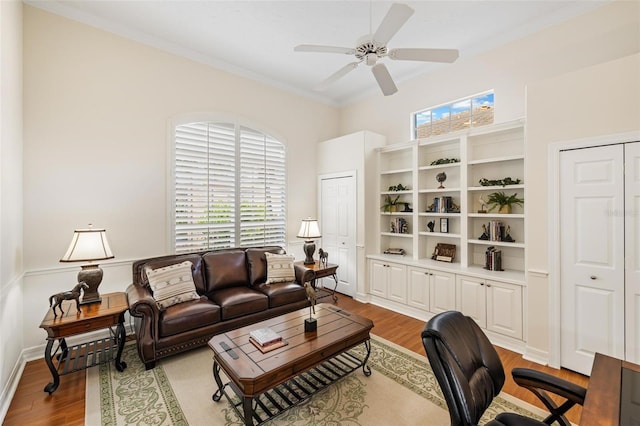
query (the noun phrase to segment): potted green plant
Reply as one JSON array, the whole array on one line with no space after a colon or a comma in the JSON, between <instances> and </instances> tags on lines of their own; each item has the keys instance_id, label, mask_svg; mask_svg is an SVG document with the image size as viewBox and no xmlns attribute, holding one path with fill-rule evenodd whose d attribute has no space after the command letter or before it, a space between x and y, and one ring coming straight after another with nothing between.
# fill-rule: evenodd
<instances>
[{"instance_id":1,"label":"potted green plant","mask_svg":"<svg viewBox=\"0 0 640 426\"><path fill-rule=\"evenodd\" d=\"M517 197L517 193L510 195L506 195L503 191L490 193L487 199L487 203L489 207L489 211L493 210L497 207L499 207L498 213L507 214L511 213L512 205L518 205L522 206L525 200Z\"/></svg>"},{"instance_id":2,"label":"potted green plant","mask_svg":"<svg viewBox=\"0 0 640 426\"><path fill-rule=\"evenodd\" d=\"M392 198L388 193L385 197L385 199L384 204L380 207L386 212L397 212L403 203L399 201L400 196L399 195L394 198Z\"/></svg>"}]
</instances>

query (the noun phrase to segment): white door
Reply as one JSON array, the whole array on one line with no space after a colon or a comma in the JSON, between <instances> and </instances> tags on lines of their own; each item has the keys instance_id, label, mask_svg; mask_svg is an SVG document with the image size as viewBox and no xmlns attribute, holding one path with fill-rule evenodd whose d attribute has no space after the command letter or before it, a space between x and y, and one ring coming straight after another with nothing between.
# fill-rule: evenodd
<instances>
[{"instance_id":1,"label":"white door","mask_svg":"<svg viewBox=\"0 0 640 426\"><path fill-rule=\"evenodd\" d=\"M333 177L320 177L320 184L320 222L323 250L329 253L328 262L339 265L337 272L338 280L337 291L350 296L355 295L357 283L356 232L356 206L355 175ZM333 289L335 283L332 278L323 278L322 286Z\"/></svg>"},{"instance_id":2,"label":"white door","mask_svg":"<svg viewBox=\"0 0 640 426\"><path fill-rule=\"evenodd\" d=\"M626 360L636 363L640 363L640 142L625 144L625 251L626 255L625 262L626 275L625 279L626 303Z\"/></svg>"},{"instance_id":3,"label":"white door","mask_svg":"<svg viewBox=\"0 0 640 426\"><path fill-rule=\"evenodd\" d=\"M595 351L619 358L624 358L624 213L623 145L613 145L585 149L565 151L560 154L560 213L561 353L561 366L589 375Z\"/></svg>"}]
</instances>

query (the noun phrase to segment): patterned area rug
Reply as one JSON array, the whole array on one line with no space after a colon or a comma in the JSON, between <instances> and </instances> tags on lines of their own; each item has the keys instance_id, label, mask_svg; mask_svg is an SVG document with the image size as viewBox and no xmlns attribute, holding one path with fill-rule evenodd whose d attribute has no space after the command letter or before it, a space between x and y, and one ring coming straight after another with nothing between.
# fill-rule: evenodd
<instances>
[{"instance_id":1,"label":"patterned area rug","mask_svg":"<svg viewBox=\"0 0 640 426\"><path fill-rule=\"evenodd\" d=\"M125 346L123 358L129 366L123 373L118 373L113 365L105 364L87 370L86 425L239 425L243 424L225 398L215 403L211 397L217 388L212 375L212 353L208 346L160 361L154 369L147 371L139 360L134 343ZM372 336L372 351L369 364L373 372L369 378L359 369L314 396L310 400L291 409L267 424L276 425L449 425L450 421L440 389L425 357L414 353L376 336ZM539 409L505 394L496 398L483 419L481 425L502 411L516 412L541 419L544 413ZM362 352L364 347L353 349Z\"/></svg>"}]
</instances>

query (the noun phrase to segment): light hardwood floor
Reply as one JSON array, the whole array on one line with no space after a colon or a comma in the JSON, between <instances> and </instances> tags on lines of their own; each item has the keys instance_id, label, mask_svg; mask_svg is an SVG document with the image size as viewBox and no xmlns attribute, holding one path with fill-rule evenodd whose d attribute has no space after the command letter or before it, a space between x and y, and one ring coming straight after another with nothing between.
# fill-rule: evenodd
<instances>
[{"instance_id":1,"label":"light hardwood floor","mask_svg":"<svg viewBox=\"0 0 640 426\"><path fill-rule=\"evenodd\" d=\"M42 390L52 377L43 359L27 363L3 424L7 426L18 425L83 425L85 410L85 378L86 372L82 371L62 376L59 388L51 396ZM420 337L425 322L369 304L360 303L348 297L339 295L338 306L346 310L372 319L375 325L372 333L424 356L424 351ZM516 385L510 378L510 370L516 367L535 368L558 376L583 386L587 385L589 378L564 369L560 370L542 366L525 360L518 354L498 347L507 377L504 391L516 397L538 406L543 407L532 394ZM580 416L580 407L574 407L569 414L569 420L577 424Z\"/></svg>"}]
</instances>

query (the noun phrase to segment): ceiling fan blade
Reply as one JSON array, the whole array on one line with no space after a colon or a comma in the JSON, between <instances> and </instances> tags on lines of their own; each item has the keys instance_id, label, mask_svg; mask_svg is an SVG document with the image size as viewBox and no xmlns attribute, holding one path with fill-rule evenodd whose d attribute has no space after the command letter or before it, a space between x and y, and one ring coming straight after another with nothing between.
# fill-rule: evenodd
<instances>
[{"instance_id":1,"label":"ceiling fan blade","mask_svg":"<svg viewBox=\"0 0 640 426\"><path fill-rule=\"evenodd\" d=\"M360 62L352 62L339 69L339 70L317 85L313 90L320 91L325 90L332 84L353 70L358 66Z\"/></svg>"},{"instance_id":2,"label":"ceiling fan blade","mask_svg":"<svg viewBox=\"0 0 640 426\"><path fill-rule=\"evenodd\" d=\"M389 41L406 22L414 12L414 10L405 4L393 3L387 14L374 34L373 39L378 45L386 45Z\"/></svg>"},{"instance_id":3,"label":"ceiling fan blade","mask_svg":"<svg viewBox=\"0 0 640 426\"><path fill-rule=\"evenodd\" d=\"M388 53L388 57L395 60L425 61L430 62L438 62L453 63L459 56L459 52L455 49L441 49L419 48L400 48L396 49L393 49Z\"/></svg>"},{"instance_id":4,"label":"ceiling fan blade","mask_svg":"<svg viewBox=\"0 0 640 426\"><path fill-rule=\"evenodd\" d=\"M383 63L379 63L371 67L374 76L377 81L380 88L385 96L391 95L397 92L397 88L391 76L386 67Z\"/></svg>"},{"instance_id":5,"label":"ceiling fan blade","mask_svg":"<svg viewBox=\"0 0 640 426\"><path fill-rule=\"evenodd\" d=\"M294 47L294 51L299 52L308 52L331 53L337 53L350 55L355 54L355 49L351 48L332 46L320 45L316 45L302 44Z\"/></svg>"}]
</instances>

